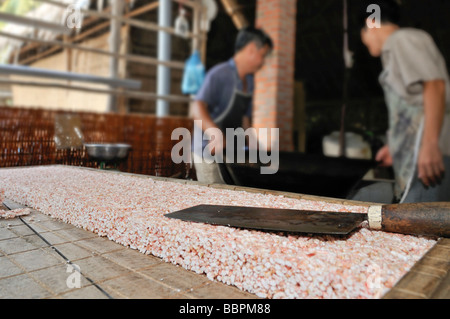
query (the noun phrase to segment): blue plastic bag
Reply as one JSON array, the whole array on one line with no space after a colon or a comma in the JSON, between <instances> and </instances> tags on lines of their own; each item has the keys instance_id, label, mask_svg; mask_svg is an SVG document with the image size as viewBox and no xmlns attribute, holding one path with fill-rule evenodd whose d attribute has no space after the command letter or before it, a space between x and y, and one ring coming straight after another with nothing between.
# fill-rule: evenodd
<instances>
[{"instance_id":1,"label":"blue plastic bag","mask_svg":"<svg viewBox=\"0 0 450 319\"><path fill-rule=\"evenodd\" d=\"M205 76L205 68L201 61L200 54L197 50L191 56L186 62L184 72L182 83L182 94L188 94L195 95L200 89L203 83Z\"/></svg>"}]
</instances>

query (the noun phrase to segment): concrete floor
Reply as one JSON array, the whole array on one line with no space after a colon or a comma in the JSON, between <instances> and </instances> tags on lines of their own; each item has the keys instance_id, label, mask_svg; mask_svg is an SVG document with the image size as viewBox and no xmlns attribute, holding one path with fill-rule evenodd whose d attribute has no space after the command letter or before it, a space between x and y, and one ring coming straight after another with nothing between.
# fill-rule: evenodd
<instances>
[{"instance_id":1,"label":"concrete floor","mask_svg":"<svg viewBox=\"0 0 450 319\"><path fill-rule=\"evenodd\" d=\"M33 209L31 215L8 220L0 219L0 299L10 298L43 299L63 298L92 299L118 298L149 299L163 298L172 299L239 299L256 298L256 296L227 285L209 280L206 276L197 274L163 261L153 256L146 255L84 230L54 219ZM17 208L14 203L7 202L8 208ZM26 224L32 227L38 234L29 228ZM79 272L74 269L79 266Z\"/></svg>"}]
</instances>

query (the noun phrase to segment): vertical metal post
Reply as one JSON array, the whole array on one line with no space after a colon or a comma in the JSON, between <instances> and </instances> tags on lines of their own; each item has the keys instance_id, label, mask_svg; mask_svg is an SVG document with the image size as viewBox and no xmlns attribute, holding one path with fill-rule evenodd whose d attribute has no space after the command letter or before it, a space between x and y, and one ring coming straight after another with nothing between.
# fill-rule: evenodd
<instances>
[{"instance_id":1,"label":"vertical metal post","mask_svg":"<svg viewBox=\"0 0 450 319\"><path fill-rule=\"evenodd\" d=\"M162 65L158 65L157 80L157 95L169 95L171 87L171 72L170 67ZM160 30L158 33L158 60L163 61L170 61L171 57L171 36L167 31ZM170 27L172 18L172 0L159 0L159 6L158 19L160 27ZM163 100L157 100L156 115L160 117L168 116L170 112L170 108L169 101Z\"/></svg>"},{"instance_id":2,"label":"vertical metal post","mask_svg":"<svg viewBox=\"0 0 450 319\"><path fill-rule=\"evenodd\" d=\"M341 111L341 122L339 144L339 153L340 157L346 157L346 141L345 122L346 114L348 99L348 90L349 70L350 68L348 64L349 45L348 34L348 7L347 0L343 0L343 30L344 36L343 51L343 56L345 64L344 67L343 95L343 103Z\"/></svg>"},{"instance_id":3,"label":"vertical metal post","mask_svg":"<svg viewBox=\"0 0 450 319\"><path fill-rule=\"evenodd\" d=\"M121 22L118 18L122 17L124 6L124 0L116 0L110 2L112 6L112 13L113 17L111 21L110 34L110 51L113 53L119 53L121 44ZM109 74L111 78L118 78L119 74L119 58L113 55L110 59L110 70ZM117 98L114 94L110 94L108 101L108 110L111 112L118 112ZM115 89L112 86L111 89Z\"/></svg>"}]
</instances>

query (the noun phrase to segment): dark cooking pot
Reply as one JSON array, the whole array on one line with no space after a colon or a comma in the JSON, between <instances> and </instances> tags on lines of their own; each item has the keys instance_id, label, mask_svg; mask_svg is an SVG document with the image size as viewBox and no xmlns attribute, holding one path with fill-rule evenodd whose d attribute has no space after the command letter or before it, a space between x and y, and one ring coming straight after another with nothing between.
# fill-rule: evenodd
<instances>
[{"instance_id":1,"label":"dark cooking pot","mask_svg":"<svg viewBox=\"0 0 450 319\"><path fill-rule=\"evenodd\" d=\"M128 144L118 144L86 144L84 145L90 158L103 162L111 162L123 159L127 157L129 149L132 147Z\"/></svg>"}]
</instances>

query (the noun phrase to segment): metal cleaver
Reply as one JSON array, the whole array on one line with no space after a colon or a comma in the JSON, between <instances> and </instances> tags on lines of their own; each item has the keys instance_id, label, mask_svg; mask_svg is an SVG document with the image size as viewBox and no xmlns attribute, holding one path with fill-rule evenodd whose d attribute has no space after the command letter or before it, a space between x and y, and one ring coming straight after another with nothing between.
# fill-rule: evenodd
<instances>
[{"instance_id":1,"label":"metal cleaver","mask_svg":"<svg viewBox=\"0 0 450 319\"><path fill-rule=\"evenodd\" d=\"M377 205L368 207L368 214L341 212L332 212L297 210L232 206L201 205L164 215L167 217L187 221L241 228L270 231L316 234L347 235L361 226L362 222L367 220L370 229L413 235L422 235L442 237L450 237L450 203L416 203L412 204L386 205L382 206Z\"/></svg>"}]
</instances>

